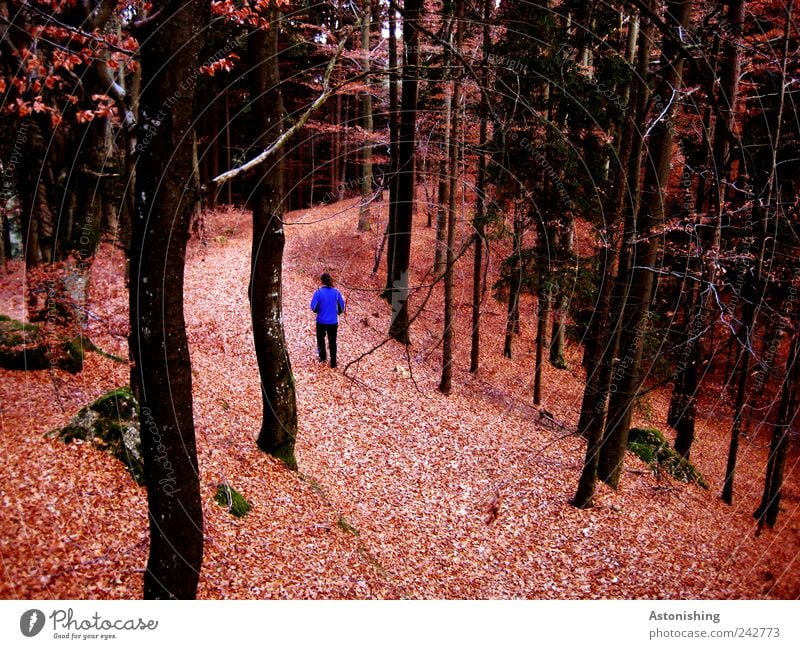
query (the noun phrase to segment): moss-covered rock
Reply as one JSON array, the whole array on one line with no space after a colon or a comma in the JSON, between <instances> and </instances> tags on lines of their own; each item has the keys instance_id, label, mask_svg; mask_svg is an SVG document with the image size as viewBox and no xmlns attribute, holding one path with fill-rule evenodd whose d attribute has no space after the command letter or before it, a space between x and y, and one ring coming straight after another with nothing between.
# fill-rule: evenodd
<instances>
[{"instance_id":1,"label":"moss-covered rock","mask_svg":"<svg viewBox=\"0 0 800 649\"><path fill-rule=\"evenodd\" d=\"M693 482L708 490L708 485L700 473L690 462L674 451L661 431L654 428L632 428L629 433L628 444L628 449L649 465L657 475L661 470L683 482Z\"/></svg>"},{"instance_id":2,"label":"moss-covered rock","mask_svg":"<svg viewBox=\"0 0 800 649\"><path fill-rule=\"evenodd\" d=\"M78 373L82 368L85 351L93 349L93 345L83 336L67 339L48 340L39 326L18 321L4 315L0 315L0 367L17 370L32 370L47 369L55 365L72 373Z\"/></svg>"},{"instance_id":3,"label":"moss-covered rock","mask_svg":"<svg viewBox=\"0 0 800 649\"><path fill-rule=\"evenodd\" d=\"M124 387L107 392L89 406L82 409L64 428L51 431L48 436L60 439L66 443L76 440L83 440L121 460L137 483L144 484L145 480L144 462L142 457L138 409L138 405L129 387Z\"/></svg>"},{"instance_id":4,"label":"moss-covered rock","mask_svg":"<svg viewBox=\"0 0 800 649\"><path fill-rule=\"evenodd\" d=\"M37 326L12 319L4 315L0 315L0 366L9 369L44 369L50 367L50 361L46 341L40 330Z\"/></svg>"},{"instance_id":5,"label":"moss-covered rock","mask_svg":"<svg viewBox=\"0 0 800 649\"><path fill-rule=\"evenodd\" d=\"M235 489L226 483L220 483L217 487L214 499L221 506L234 516L240 518L244 517L252 508L249 502Z\"/></svg>"}]
</instances>

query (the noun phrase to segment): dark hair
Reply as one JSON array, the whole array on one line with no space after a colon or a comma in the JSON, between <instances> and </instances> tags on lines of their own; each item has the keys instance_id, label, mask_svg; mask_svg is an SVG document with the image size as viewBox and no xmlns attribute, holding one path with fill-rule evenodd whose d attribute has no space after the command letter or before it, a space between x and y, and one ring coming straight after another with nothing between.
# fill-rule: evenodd
<instances>
[{"instance_id":1,"label":"dark hair","mask_svg":"<svg viewBox=\"0 0 800 649\"><path fill-rule=\"evenodd\" d=\"M332 287L333 286L333 282L331 276L326 272L321 275L320 279L323 284L328 287Z\"/></svg>"}]
</instances>

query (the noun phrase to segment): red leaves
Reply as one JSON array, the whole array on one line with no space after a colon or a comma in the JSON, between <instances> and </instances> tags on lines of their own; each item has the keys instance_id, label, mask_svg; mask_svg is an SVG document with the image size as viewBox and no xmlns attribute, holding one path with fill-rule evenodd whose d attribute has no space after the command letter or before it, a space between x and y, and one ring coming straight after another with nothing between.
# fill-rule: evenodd
<instances>
[{"instance_id":1,"label":"red leaves","mask_svg":"<svg viewBox=\"0 0 800 649\"><path fill-rule=\"evenodd\" d=\"M232 71L240 57L236 53L232 53L224 57L207 65L203 65L200 69L202 73L213 77L217 71L224 71L228 72Z\"/></svg>"}]
</instances>

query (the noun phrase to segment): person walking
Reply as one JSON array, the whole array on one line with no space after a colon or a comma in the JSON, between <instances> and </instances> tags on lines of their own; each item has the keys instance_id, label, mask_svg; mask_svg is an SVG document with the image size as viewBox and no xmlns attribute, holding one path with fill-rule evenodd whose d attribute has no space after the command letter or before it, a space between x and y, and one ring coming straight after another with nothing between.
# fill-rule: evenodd
<instances>
[{"instance_id":1,"label":"person walking","mask_svg":"<svg viewBox=\"0 0 800 649\"><path fill-rule=\"evenodd\" d=\"M326 346L326 336L330 353L330 368L337 368L337 347L338 315L345 313L345 301L340 291L334 287L331 276L326 272L321 275L320 280L323 285L314 292L310 305L311 310L316 314L316 336L319 361L323 363L327 361Z\"/></svg>"}]
</instances>

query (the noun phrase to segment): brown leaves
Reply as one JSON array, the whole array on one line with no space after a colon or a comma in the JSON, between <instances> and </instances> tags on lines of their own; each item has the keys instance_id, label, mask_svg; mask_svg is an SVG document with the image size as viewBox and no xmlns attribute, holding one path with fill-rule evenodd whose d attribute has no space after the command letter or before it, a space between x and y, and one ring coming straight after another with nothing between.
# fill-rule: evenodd
<instances>
[{"instance_id":1,"label":"brown leaves","mask_svg":"<svg viewBox=\"0 0 800 649\"><path fill-rule=\"evenodd\" d=\"M378 298L383 278L369 275L376 241L383 229L356 239L357 200L287 215L283 321L298 393L300 428L297 447L301 476L256 449L261 403L247 300L250 214L231 210L207 215L207 246L190 244L186 276L186 316L193 366L195 420L205 520L205 555L199 593L202 598L620 598L711 599L796 598L800 592L800 573L791 569L800 545L800 520L796 508L787 507L781 528L754 538L750 513L757 504L767 445L755 438L743 444L734 509L723 505L716 494L723 475L728 427L710 391L702 410L714 417L700 422L692 457L712 484L710 491L657 479L631 457L619 493L599 484L594 509L583 512L570 506L585 452L584 442L564 435L563 426L575 427L583 377L545 367L545 416L530 406L532 320L525 319L513 362L502 357L503 308L490 302L484 310L481 369L476 377L468 373L468 309L459 309L459 339L453 395L439 396L439 292L412 327L411 378L404 346L389 342L342 374L345 364L381 341L388 325L389 307ZM0 597L139 598L147 550L146 498L116 461L84 445L63 446L40 436L106 390L127 382L128 368L90 352L85 370L74 377L61 372L0 373L0 458ZM103 350L126 357L127 303L121 252L103 245L93 268L90 337ZM339 326L340 368L336 372L316 362L309 298L321 270L330 270L348 300L348 319ZM24 316L23 265L12 261L10 274L0 276L0 311L18 319ZM215 486L227 479L254 505L245 519L235 520L213 502ZM421 277L434 254L422 227L415 241L413 277ZM649 393L652 414L637 424L663 422L667 405L663 392ZM796 468L787 472L786 503L799 498ZM469 279L456 299L469 304ZM580 368L580 350L572 347L570 364ZM521 313L532 313L535 305L525 296ZM385 224L386 203L374 209Z\"/></svg>"}]
</instances>

